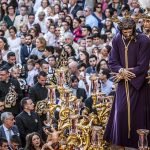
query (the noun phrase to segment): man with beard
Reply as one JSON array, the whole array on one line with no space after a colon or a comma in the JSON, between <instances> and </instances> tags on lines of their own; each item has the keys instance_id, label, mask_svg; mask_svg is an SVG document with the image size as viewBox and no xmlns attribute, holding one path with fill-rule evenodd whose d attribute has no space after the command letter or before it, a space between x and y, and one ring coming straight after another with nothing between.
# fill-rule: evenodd
<instances>
[{"instance_id":1,"label":"man with beard","mask_svg":"<svg viewBox=\"0 0 150 150\"><path fill-rule=\"evenodd\" d=\"M112 71L116 75L115 79L118 83L118 87L117 87L115 99L113 104L112 109L106 129L104 136L105 140L112 143L114 145L121 146L121 150L125 148L123 147L138 148L138 138L137 129L150 129L150 93L149 95L150 88L146 80L147 73L149 65L150 57L150 41L146 35L142 34L136 34L135 29L136 31L136 24L132 19L128 18L123 18L120 23L119 26L120 33L115 36L112 42L112 48L109 59L109 65ZM148 138L149 143L150 145L150 138ZM115 150L118 148L114 148Z\"/></svg>"},{"instance_id":2,"label":"man with beard","mask_svg":"<svg viewBox=\"0 0 150 150\"><path fill-rule=\"evenodd\" d=\"M32 44L33 36L29 34L27 34L25 38L26 42L26 44L25 45L21 47L21 57L20 55L21 59L22 65L26 64L29 56L33 48L35 48L35 45Z\"/></svg>"},{"instance_id":3,"label":"man with beard","mask_svg":"<svg viewBox=\"0 0 150 150\"><path fill-rule=\"evenodd\" d=\"M144 32L150 39L150 16L145 16L144 18L144 22L143 29L144 27Z\"/></svg>"}]
</instances>

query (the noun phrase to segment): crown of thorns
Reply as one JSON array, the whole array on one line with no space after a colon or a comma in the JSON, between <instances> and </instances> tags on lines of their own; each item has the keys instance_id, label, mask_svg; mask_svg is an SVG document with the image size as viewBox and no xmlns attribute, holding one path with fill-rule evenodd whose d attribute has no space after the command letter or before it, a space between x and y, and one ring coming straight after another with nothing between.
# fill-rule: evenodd
<instances>
[{"instance_id":1,"label":"crown of thorns","mask_svg":"<svg viewBox=\"0 0 150 150\"><path fill-rule=\"evenodd\" d=\"M136 24L135 21L131 18L122 18L119 23L119 29L121 30L126 29L130 29L135 28Z\"/></svg>"}]
</instances>

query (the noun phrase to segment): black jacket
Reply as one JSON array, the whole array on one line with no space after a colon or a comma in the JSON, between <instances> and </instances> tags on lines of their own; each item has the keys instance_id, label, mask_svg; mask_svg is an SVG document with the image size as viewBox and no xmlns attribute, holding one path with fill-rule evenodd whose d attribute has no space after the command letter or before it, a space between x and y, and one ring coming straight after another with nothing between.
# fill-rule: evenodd
<instances>
[{"instance_id":1,"label":"black jacket","mask_svg":"<svg viewBox=\"0 0 150 150\"><path fill-rule=\"evenodd\" d=\"M7 133L5 133L5 131L3 127L3 125L1 125L0 128L0 138L3 138L7 139L6 136L6 134L9 134ZM19 135L18 127L15 125L14 124L11 128L12 132L13 130L14 135L17 135L19 138L20 133Z\"/></svg>"},{"instance_id":2,"label":"black jacket","mask_svg":"<svg viewBox=\"0 0 150 150\"><path fill-rule=\"evenodd\" d=\"M42 85L40 83L36 83L33 87L30 88L29 92L29 96L35 104L39 101L46 99L48 95L48 89L44 86L43 88Z\"/></svg>"},{"instance_id":3,"label":"black jacket","mask_svg":"<svg viewBox=\"0 0 150 150\"><path fill-rule=\"evenodd\" d=\"M35 48L35 45L33 45L31 46L31 50L29 53L27 45L23 45L21 48L21 53L20 51L21 55L20 53L21 57L20 55L22 64L23 65L27 63L27 60L30 55L30 53L31 53L33 48Z\"/></svg>"},{"instance_id":4,"label":"black jacket","mask_svg":"<svg viewBox=\"0 0 150 150\"><path fill-rule=\"evenodd\" d=\"M81 88L78 88L76 93L76 97L79 99L82 98L83 103L87 97L85 89Z\"/></svg>"},{"instance_id":5,"label":"black jacket","mask_svg":"<svg viewBox=\"0 0 150 150\"><path fill-rule=\"evenodd\" d=\"M5 111L8 111L13 113L14 115L18 114L20 105L20 100L21 100L23 96L22 91L20 88L20 84L19 83L16 79L12 78L11 78L7 81L9 82L1 81L0 82L0 99L4 101L5 101L5 98L8 93L10 89L10 86L13 86L15 91L16 92L18 96L17 95L16 105L11 107L12 108L5 108L4 112Z\"/></svg>"},{"instance_id":6,"label":"black jacket","mask_svg":"<svg viewBox=\"0 0 150 150\"><path fill-rule=\"evenodd\" d=\"M6 64L1 67L4 68L8 70L14 66L14 64L11 64L7 62L8 63L4 63Z\"/></svg>"},{"instance_id":7,"label":"black jacket","mask_svg":"<svg viewBox=\"0 0 150 150\"><path fill-rule=\"evenodd\" d=\"M70 6L69 11L72 15L74 16L72 17L77 17L76 14L79 10L83 10L83 8L77 4L76 4L74 8L73 9L72 11Z\"/></svg>"},{"instance_id":8,"label":"black jacket","mask_svg":"<svg viewBox=\"0 0 150 150\"><path fill-rule=\"evenodd\" d=\"M0 64L0 68L7 64L7 62L6 61L2 61Z\"/></svg>"},{"instance_id":9,"label":"black jacket","mask_svg":"<svg viewBox=\"0 0 150 150\"><path fill-rule=\"evenodd\" d=\"M23 111L18 115L16 117L16 124L19 130L20 136L22 143L23 146L25 146L25 139L27 134L34 132L39 132L37 133L42 134L42 127L40 119L37 113L33 112L32 111L30 116L27 112Z\"/></svg>"}]
</instances>

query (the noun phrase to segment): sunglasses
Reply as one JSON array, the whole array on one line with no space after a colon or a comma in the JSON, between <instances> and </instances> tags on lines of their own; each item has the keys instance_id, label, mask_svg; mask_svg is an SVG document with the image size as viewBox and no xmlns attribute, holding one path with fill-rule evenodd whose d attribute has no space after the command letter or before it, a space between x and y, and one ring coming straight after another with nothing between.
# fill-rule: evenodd
<instances>
[{"instance_id":1,"label":"sunglasses","mask_svg":"<svg viewBox=\"0 0 150 150\"><path fill-rule=\"evenodd\" d=\"M101 6L97 6L96 8L101 8Z\"/></svg>"}]
</instances>

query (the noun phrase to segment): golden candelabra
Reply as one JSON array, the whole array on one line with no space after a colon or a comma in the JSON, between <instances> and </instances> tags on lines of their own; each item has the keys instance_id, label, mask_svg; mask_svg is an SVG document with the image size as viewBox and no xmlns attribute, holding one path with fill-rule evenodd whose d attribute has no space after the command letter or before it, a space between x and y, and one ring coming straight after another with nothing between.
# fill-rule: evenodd
<instances>
[{"instance_id":1,"label":"golden candelabra","mask_svg":"<svg viewBox=\"0 0 150 150\"><path fill-rule=\"evenodd\" d=\"M89 109L86 107L82 108L82 100L77 99L77 97L72 94L70 89L68 89L64 87L65 77L65 73L68 69L64 66L55 71L57 79L57 84L59 85L48 85L47 87L49 90L49 95L48 100L42 101L44 102L48 101L47 102L44 106L43 104L42 110L46 111L49 113L49 117L51 118L55 117L54 112L59 108L58 130L59 134L60 137L58 142L63 144L63 149L66 150L78 150L76 149L85 150L105 150L109 149L105 141L103 141L103 136L104 132L107 122L111 107L112 101L113 101L113 97L106 97L103 93L99 92L98 87L98 76L94 74L90 77L91 83L91 94L93 102L93 109L95 109L97 113L91 112L93 113L89 113ZM59 91L60 95L59 100L60 98L60 103L56 105L56 98L55 93L56 89ZM81 113L81 109L83 109L82 114Z\"/></svg>"}]
</instances>

